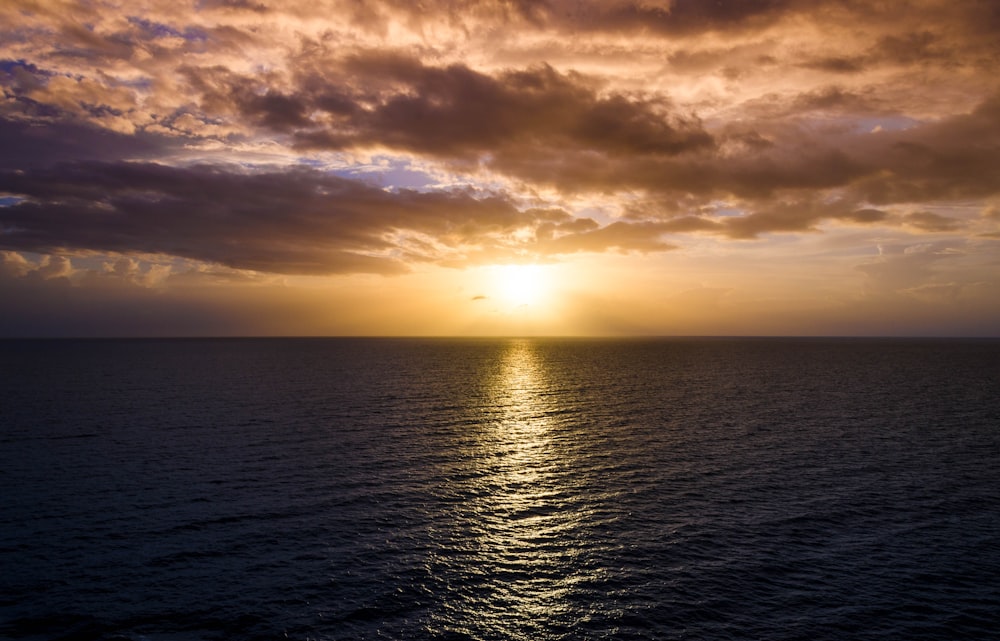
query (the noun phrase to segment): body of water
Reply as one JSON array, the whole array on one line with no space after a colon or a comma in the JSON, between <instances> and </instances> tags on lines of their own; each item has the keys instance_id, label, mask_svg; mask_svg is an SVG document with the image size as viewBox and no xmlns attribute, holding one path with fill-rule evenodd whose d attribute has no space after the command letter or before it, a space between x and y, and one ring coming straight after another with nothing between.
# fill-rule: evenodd
<instances>
[{"instance_id":1,"label":"body of water","mask_svg":"<svg viewBox=\"0 0 1000 641\"><path fill-rule=\"evenodd\" d=\"M1000 630L1000 340L707 339L673 340L440 339L4 340L0 353L0 637L13 639L322 640L855 639L987 639Z\"/></svg>"}]
</instances>

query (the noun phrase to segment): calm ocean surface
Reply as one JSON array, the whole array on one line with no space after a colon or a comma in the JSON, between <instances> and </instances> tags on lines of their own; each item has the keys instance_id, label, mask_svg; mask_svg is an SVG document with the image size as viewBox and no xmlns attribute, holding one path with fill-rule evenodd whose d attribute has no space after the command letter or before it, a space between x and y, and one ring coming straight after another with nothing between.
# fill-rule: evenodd
<instances>
[{"instance_id":1,"label":"calm ocean surface","mask_svg":"<svg viewBox=\"0 0 1000 641\"><path fill-rule=\"evenodd\" d=\"M997 639L1000 631L1000 341L797 339L609 340L209 339L179 340L0 341L0 639L298 640L855 639Z\"/></svg>"}]
</instances>

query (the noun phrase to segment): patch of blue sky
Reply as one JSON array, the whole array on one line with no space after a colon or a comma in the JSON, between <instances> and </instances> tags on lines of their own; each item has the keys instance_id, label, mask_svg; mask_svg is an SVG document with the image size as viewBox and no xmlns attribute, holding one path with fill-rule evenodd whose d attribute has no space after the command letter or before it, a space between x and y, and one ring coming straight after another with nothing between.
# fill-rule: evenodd
<instances>
[{"instance_id":1,"label":"patch of blue sky","mask_svg":"<svg viewBox=\"0 0 1000 641\"><path fill-rule=\"evenodd\" d=\"M909 129L919 124L918 120L904 116L891 116L889 117L875 117L859 118L853 119L855 127L859 132L899 131Z\"/></svg>"},{"instance_id":2,"label":"patch of blue sky","mask_svg":"<svg viewBox=\"0 0 1000 641\"><path fill-rule=\"evenodd\" d=\"M84 103L80 106L93 116L98 117L109 116L119 117L125 114L122 110L106 105L92 105Z\"/></svg>"},{"instance_id":3,"label":"patch of blue sky","mask_svg":"<svg viewBox=\"0 0 1000 641\"><path fill-rule=\"evenodd\" d=\"M295 164L316 169L326 169L332 166L330 159L313 156L311 157L299 157L295 159Z\"/></svg>"},{"instance_id":4,"label":"patch of blue sky","mask_svg":"<svg viewBox=\"0 0 1000 641\"><path fill-rule=\"evenodd\" d=\"M188 41L197 42L208 40L208 34L205 30L195 27L187 27L182 31L168 25L151 21L146 19L135 16L129 16L128 22L142 29L154 37L173 37L182 38Z\"/></svg>"},{"instance_id":5,"label":"patch of blue sky","mask_svg":"<svg viewBox=\"0 0 1000 641\"><path fill-rule=\"evenodd\" d=\"M746 215L747 212L743 209L735 207L730 204L725 202L716 201L709 204L710 211L711 215L718 217L740 217Z\"/></svg>"},{"instance_id":6,"label":"patch of blue sky","mask_svg":"<svg viewBox=\"0 0 1000 641\"><path fill-rule=\"evenodd\" d=\"M434 166L416 162L409 158L390 155L376 155L360 160L356 155L337 153L323 153L296 157L292 164L319 170L338 177L364 182L391 192L405 190L422 192L445 191L459 189L487 195L504 191L505 183L477 178L473 179L450 173Z\"/></svg>"},{"instance_id":7,"label":"patch of blue sky","mask_svg":"<svg viewBox=\"0 0 1000 641\"><path fill-rule=\"evenodd\" d=\"M424 170L414 167L408 160L392 157L380 156L372 159L370 163L351 165L329 169L330 173L342 177L352 179L363 179L378 185L389 190L402 190L427 191L436 189L440 183L439 178Z\"/></svg>"},{"instance_id":8,"label":"patch of blue sky","mask_svg":"<svg viewBox=\"0 0 1000 641\"><path fill-rule=\"evenodd\" d=\"M0 196L0 207L9 207L14 206L22 202L26 199L22 197L12 196Z\"/></svg>"},{"instance_id":9,"label":"patch of blue sky","mask_svg":"<svg viewBox=\"0 0 1000 641\"><path fill-rule=\"evenodd\" d=\"M34 64L23 59L2 59L0 62L0 74L11 74L18 68L26 70L35 75L52 76L53 73L40 68Z\"/></svg>"},{"instance_id":10,"label":"patch of blue sky","mask_svg":"<svg viewBox=\"0 0 1000 641\"><path fill-rule=\"evenodd\" d=\"M85 255L71 255L70 258L74 269L98 272L113 271L116 264L121 260L137 260L140 273L147 273L153 265L169 265L173 271L191 263L184 259L164 256L143 254L135 255L111 253L89 253ZM40 256L32 262L40 262Z\"/></svg>"},{"instance_id":11,"label":"patch of blue sky","mask_svg":"<svg viewBox=\"0 0 1000 641\"><path fill-rule=\"evenodd\" d=\"M85 256L71 256L70 258L73 268L77 270L103 271L105 263L116 261L118 257L111 257L107 255L87 255Z\"/></svg>"},{"instance_id":12,"label":"patch of blue sky","mask_svg":"<svg viewBox=\"0 0 1000 641\"><path fill-rule=\"evenodd\" d=\"M119 78L114 82L118 85L141 91L148 91L152 89L154 85L153 79L148 77L142 77L131 79L124 78L126 79Z\"/></svg>"}]
</instances>

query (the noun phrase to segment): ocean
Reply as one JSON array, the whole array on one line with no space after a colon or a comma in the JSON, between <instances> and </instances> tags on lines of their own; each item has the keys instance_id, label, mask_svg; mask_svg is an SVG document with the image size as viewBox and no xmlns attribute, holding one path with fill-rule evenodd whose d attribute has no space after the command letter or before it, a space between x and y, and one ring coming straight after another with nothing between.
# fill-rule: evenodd
<instances>
[{"instance_id":1,"label":"ocean","mask_svg":"<svg viewBox=\"0 0 1000 641\"><path fill-rule=\"evenodd\" d=\"M872 339L344 339L0 340L0 638L22 640L497 640L684 639L689 640L996 639L1000 629L1000 340Z\"/></svg>"}]
</instances>

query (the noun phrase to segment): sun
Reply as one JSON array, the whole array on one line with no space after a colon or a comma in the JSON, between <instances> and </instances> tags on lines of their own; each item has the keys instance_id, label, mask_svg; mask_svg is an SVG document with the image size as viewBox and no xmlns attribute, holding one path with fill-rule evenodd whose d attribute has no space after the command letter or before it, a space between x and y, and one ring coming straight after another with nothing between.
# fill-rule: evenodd
<instances>
[{"instance_id":1,"label":"sun","mask_svg":"<svg viewBox=\"0 0 1000 641\"><path fill-rule=\"evenodd\" d=\"M534 264L510 264L494 266L491 270L493 281L492 288L497 299L507 306L513 308L537 306L545 302L549 292L549 280L547 271L542 266Z\"/></svg>"}]
</instances>

